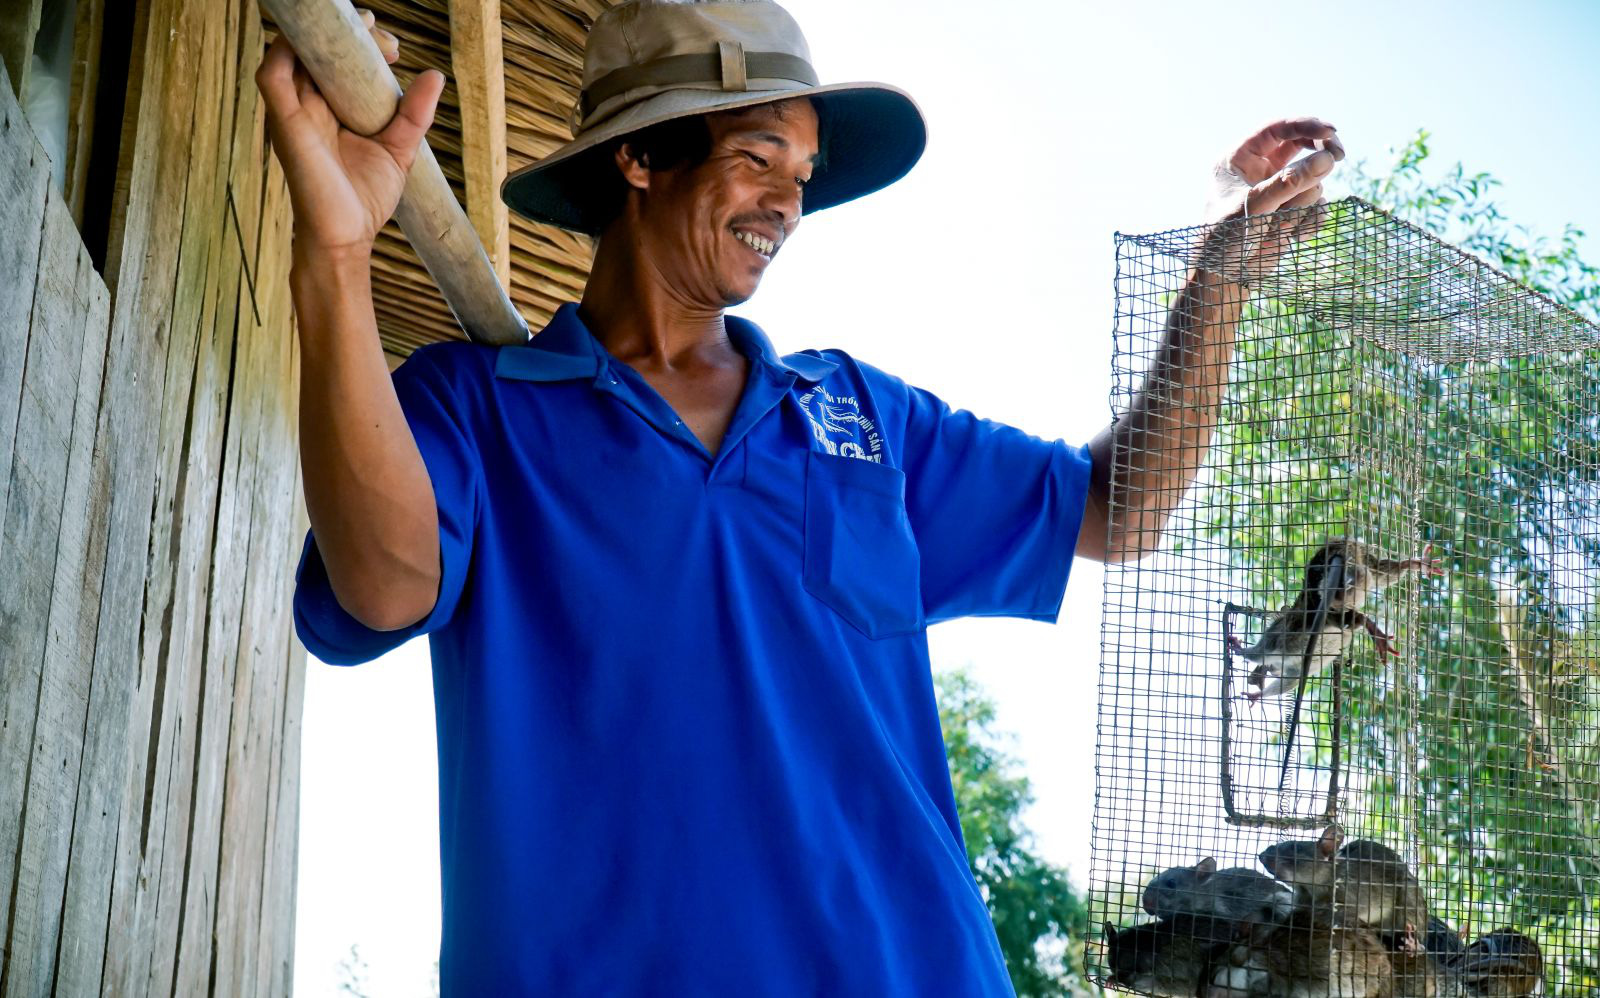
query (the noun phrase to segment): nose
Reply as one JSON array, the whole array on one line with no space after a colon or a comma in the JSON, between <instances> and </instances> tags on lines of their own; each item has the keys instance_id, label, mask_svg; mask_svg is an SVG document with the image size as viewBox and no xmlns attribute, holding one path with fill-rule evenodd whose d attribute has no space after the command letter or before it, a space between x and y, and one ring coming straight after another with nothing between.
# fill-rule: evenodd
<instances>
[{"instance_id":1,"label":"nose","mask_svg":"<svg viewBox=\"0 0 1600 998\"><path fill-rule=\"evenodd\" d=\"M761 209L774 213L786 234L792 231L797 224L802 212L802 190L800 185L792 180L787 181L775 180L766 187L760 202Z\"/></svg>"}]
</instances>

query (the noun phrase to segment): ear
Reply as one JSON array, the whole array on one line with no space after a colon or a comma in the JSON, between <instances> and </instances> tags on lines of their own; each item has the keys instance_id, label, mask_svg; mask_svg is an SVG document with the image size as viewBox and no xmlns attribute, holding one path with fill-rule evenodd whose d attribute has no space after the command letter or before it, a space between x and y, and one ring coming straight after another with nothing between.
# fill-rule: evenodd
<instances>
[{"instance_id":1,"label":"ear","mask_svg":"<svg viewBox=\"0 0 1600 998\"><path fill-rule=\"evenodd\" d=\"M637 153L632 144L624 142L618 145L614 154L615 162L620 174L630 186L640 190L648 190L650 173L647 162L647 158Z\"/></svg>"},{"instance_id":2,"label":"ear","mask_svg":"<svg viewBox=\"0 0 1600 998\"><path fill-rule=\"evenodd\" d=\"M1318 840L1318 851L1325 858L1331 858L1341 845L1344 835L1342 827L1337 824L1330 824L1324 831L1322 835Z\"/></svg>"},{"instance_id":3,"label":"ear","mask_svg":"<svg viewBox=\"0 0 1600 998\"><path fill-rule=\"evenodd\" d=\"M1215 873L1217 868L1216 860L1212 857L1206 857L1199 862L1193 869L1197 876L1197 880L1201 882L1207 879Z\"/></svg>"},{"instance_id":4,"label":"ear","mask_svg":"<svg viewBox=\"0 0 1600 998\"><path fill-rule=\"evenodd\" d=\"M1114 940L1116 933L1114 926L1108 920L1103 923L1103 932L1108 946Z\"/></svg>"}]
</instances>

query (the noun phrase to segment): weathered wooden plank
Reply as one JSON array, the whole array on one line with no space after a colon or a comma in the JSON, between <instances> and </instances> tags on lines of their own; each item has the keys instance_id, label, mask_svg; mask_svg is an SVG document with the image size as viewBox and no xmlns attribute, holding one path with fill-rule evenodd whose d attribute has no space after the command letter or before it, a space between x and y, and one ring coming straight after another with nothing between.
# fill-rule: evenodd
<instances>
[{"instance_id":1,"label":"weathered wooden plank","mask_svg":"<svg viewBox=\"0 0 1600 998\"><path fill-rule=\"evenodd\" d=\"M264 874L267 887L266 910L269 920L262 938L275 958L272 962L272 976L259 993L282 996L292 992L298 859L299 776L301 771L301 721L303 714L307 657L304 648L286 626L288 685L279 740L278 804ZM292 600L299 543L310 526L303 502L303 482L297 460L291 498L296 512L289 530L291 558L284 563L282 598L286 607ZM296 342L290 377L295 385L299 378L299 350Z\"/></svg>"},{"instance_id":2,"label":"weathered wooden plank","mask_svg":"<svg viewBox=\"0 0 1600 998\"><path fill-rule=\"evenodd\" d=\"M208 0L192 0L197 16L182 23L198 37L197 99L191 124L190 166L182 209L184 217L176 281L158 464L158 488L146 620L161 612L164 625L160 643L147 643L145 652L164 656L165 687L159 727L153 725L155 770L145 865L154 874L145 885L153 897L145 942L150 954L149 993L172 995L184 920L188 853L196 822L210 819L193 811L200 738L207 727L219 721L202 713L203 655L225 404L232 347L231 328L219 351L214 332L226 236L226 157L232 130L222 128L225 106L230 127L232 106L225 60L237 58L237 40L229 47L224 28L228 6Z\"/></svg>"},{"instance_id":3,"label":"weathered wooden plank","mask_svg":"<svg viewBox=\"0 0 1600 998\"><path fill-rule=\"evenodd\" d=\"M224 768L222 822L219 846L214 964L217 993L245 995L247 949L253 949L258 900L251 891L259 875L249 867L260 857L261 841L251 841L252 813L259 808L264 790L251 768L252 759L241 758L255 704L253 662L248 646L253 633L250 617L256 608L247 599L250 568L264 554L256 549L259 525L255 521L255 495L273 455L259 453L262 442L258 426L262 402L264 339L271 331L258 327L241 332L239 387L231 420L241 426L237 485L231 497L237 518L238 543L248 552L238 576L241 607L238 626L231 635L231 654L234 665L233 685L228 691L231 716Z\"/></svg>"},{"instance_id":4,"label":"weathered wooden plank","mask_svg":"<svg viewBox=\"0 0 1600 998\"><path fill-rule=\"evenodd\" d=\"M294 877L269 875L289 863L296 849L299 715L303 691L303 657L290 651L297 644L286 625L288 614L272 615L272 606L289 606L293 591L293 563L288 556L296 546L295 528L299 526L298 509L298 461L275 461L271 488L263 490L257 520L267 525L265 551L272 552L263 583L265 616L261 665L276 672L271 720L262 892L262 917L257 939L255 995L269 996L287 993L274 984L285 980L290 967L285 961L292 953L292 931L282 915L293 908ZM298 383L296 340L291 336L281 338L275 356L272 403L264 430L274 455L292 453L296 446L298 423L293 391L283 390Z\"/></svg>"},{"instance_id":5,"label":"weathered wooden plank","mask_svg":"<svg viewBox=\"0 0 1600 998\"><path fill-rule=\"evenodd\" d=\"M157 489L146 595L146 621L161 622L147 631L142 653L165 682L152 701L144 826L148 830L134 912L141 949L133 963L148 963L146 989L155 995L173 993L186 897L187 849L192 838L198 738L207 724L219 722L202 714L203 658L222 422L219 418L227 388L227 367L210 346L226 225L226 168L218 168L219 148L225 152L233 134L222 134L222 53L233 54L222 35L226 6L190 0L179 18L179 30L197 37L197 100L190 128L190 165L184 197L178 260L157 453Z\"/></svg>"},{"instance_id":6,"label":"weathered wooden plank","mask_svg":"<svg viewBox=\"0 0 1600 998\"><path fill-rule=\"evenodd\" d=\"M178 0L153 0L148 6L138 93L162 97L138 102L132 133L124 132L123 148L132 148L120 226L114 246L117 271L108 372L111 404L119 411L112 424L123 434L114 453L112 524L97 659L104 654L128 671L118 678L117 689L134 691L132 700L108 704L108 720L123 719L122 769L109 925L117 927L107 935L102 991L133 996L145 994L149 969L148 927L152 920L147 889L153 872L142 864L148 841L161 842L160 815L146 807L155 790L156 770L148 746L159 730L153 704L166 702L164 661L142 655L150 632L160 632L170 622L144 616L147 560L151 547L153 518L169 517L171 510L154 508L160 419L172 325L173 290L182 230L181 210L191 159L188 139L196 96L194 83L197 58L192 6Z\"/></svg>"},{"instance_id":7,"label":"weathered wooden plank","mask_svg":"<svg viewBox=\"0 0 1600 998\"><path fill-rule=\"evenodd\" d=\"M72 216L81 230L87 182L88 166L94 135L96 96L98 89L102 34L105 15L104 0L77 0L74 12L74 40L70 87L67 147L67 161L65 165L66 201Z\"/></svg>"},{"instance_id":8,"label":"weathered wooden plank","mask_svg":"<svg viewBox=\"0 0 1600 998\"><path fill-rule=\"evenodd\" d=\"M266 212L284 208L282 201L267 193L270 163L258 138L249 158L249 171L241 182L251 205L247 263L265 282L254 290L261 314L241 301L239 313L239 341L235 349L235 391L230 401L228 459L222 501L225 521L231 523L232 543L238 554L232 598L238 599L239 612L231 627L217 630L217 646L234 669L229 675L230 728L225 757L221 832L219 837L213 965L214 994L242 994L237 972L243 942L239 922L246 914L240 896L246 879L244 865L253 859L235 845L241 809L249 807L249 789L238 786L243 777L234 766L232 744L251 705L239 695L243 634L246 614L245 585L251 562L264 555L255 545L255 496L259 488L260 414L266 392L279 390L262 373L267 340L289 334L280 318L283 307L274 297L281 292L276 275L265 271L280 262L269 253L276 227ZM259 254L263 242L270 248L266 259Z\"/></svg>"},{"instance_id":9,"label":"weathered wooden plank","mask_svg":"<svg viewBox=\"0 0 1600 998\"><path fill-rule=\"evenodd\" d=\"M55 994L61 996L98 994L106 934L117 812L114 794L122 779L121 753L125 748L125 712L116 720L106 720L119 702L125 708L128 691L114 686L115 681L128 673L96 654L110 527L113 435L110 421L116 410L106 403L109 383L103 370L98 390L96 419L91 438L91 462L82 515L89 528L78 623L88 644L77 652L82 668L89 670L89 709L79 733L81 761L76 773L75 806L57 952ZM91 320L86 331L85 351L94 348L105 354L108 334L107 301L102 284L98 322Z\"/></svg>"},{"instance_id":10,"label":"weathered wooden plank","mask_svg":"<svg viewBox=\"0 0 1600 998\"><path fill-rule=\"evenodd\" d=\"M265 854L267 785L275 687L282 664L265 662L264 645L289 622L283 606L263 584L262 573L282 552L271 546L270 535L288 507L265 509L262 496L278 494L273 486L288 464L293 475L292 449L277 447L269 426L275 406L292 404L274 370L286 337L292 336L284 284L288 268L287 192L277 159L268 162L259 256L262 280L258 289L268 304L260 327L250 330L240 352L248 352L250 395L243 408L253 463L251 489L240 497L248 506L251 556L243 580L244 592L228 751L218 896L216 992L248 996L254 992L262 911L261 861Z\"/></svg>"},{"instance_id":11,"label":"weathered wooden plank","mask_svg":"<svg viewBox=\"0 0 1600 998\"><path fill-rule=\"evenodd\" d=\"M240 522L230 488L235 487L239 428L231 407L241 387L234 366L239 338L241 296L251 293L242 280L241 235L235 230L236 212L228 209L222 218L220 279L207 291L218 298L202 353L208 383L216 383L212 401L214 431L222 441L219 465L208 478L217 483L212 508L216 523L210 553L210 581L204 626L200 704L201 728L195 754L194 799L185 874L174 994L202 994L208 990L212 963L223 788L242 593L237 581L243 576L248 552L246 523ZM232 97L219 138L216 201L225 208L230 187L251 165L235 161L241 147L249 152L248 138L238 130L255 122L254 109L247 103L259 99L254 86L237 86L237 81L252 77L260 44L259 17L252 24L240 22L240 4L228 5L224 30L229 57L221 92ZM253 308L246 296L242 314L250 317Z\"/></svg>"},{"instance_id":12,"label":"weathered wooden plank","mask_svg":"<svg viewBox=\"0 0 1600 998\"><path fill-rule=\"evenodd\" d=\"M306 654L299 642L291 640L286 665L288 690L286 694L279 740L277 788L278 800L266 858L264 912L266 919L261 937L262 955L259 960L258 994L268 996L291 994L294 976L299 804L299 779L301 760L301 721L304 703ZM298 532L303 534L309 521L297 520ZM292 574L284 598L292 598Z\"/></svg>"},{"instance_id":13,"label":"weathered wooden plank","mask_svg":"<svg viewBox=\"0 0 1600 998\"><path fill-rule=\"evenodd\" d=\"M8 235L0 241L0 510L6 501L27 338L44 223L45 190L49 183L50 165L45 153L35 138L6 79L4 66L0 66L0 231Z\"/></svg>"},{"instance_id":14,"label":"weathered wooden plank","mask_svg":"<svg viewBox=\"0 0 1600 998\"><path fill-rule=\"evenodd\" d=\"M231 698L237 661L236 648L243 596L238 580L244 576L248 561L249 522L238 515L236 496L240 421L230 407L226 423L225 461L216 505L217 517L211 571L212 589L207 612L201 706L202 730L196 753L195 791L175 994L197 994L205 992L210 975L215 935L217 884L223 814L222 800L231 717ZM234 305L237 309L240 290L236 279ZM237 361L236 350L230 346L229 362ZM229 328L231 339L238 331Z\"/></svg>"},{"instance_id":15,"label":"weathered wooden plank","mask_svg":"<svg viewBox=\"0 0 1600 998\"><path fill-rule=\"evenodd\" d=\"M37 717L52 582L54 577L66 467L61 458L69 450L83 332L82 323L72 321L76 294L76 239L56 228L62 213L53 188L47 193L46 232L32 310L8 497L0 530L0 550L6 551L7 571L0 574L0 648L5 649L6 665L0 672L0 800L19 805L0 808L0 861L4 870L0 893L7 910L0 912L0 936L9 951L31 948L31 935L15 941L10 934L10 912L36 910L38 884L34 871L12 866L18 857L24 817L30 802L25 795ZM12 967L9 963L0 974L1 991Z\"/></svg>"},{"instance_id":16,"label":"weathered wooden plank","mask_svg":"<svg viewBox=\"0 0 1600 998\"><path fill-rule=\"evenodd\" d=\"M499 192L507 171L505 80L500 0L451 0L449 25L453 76L460 106L461 156L465 175L467 211L502 286L510 288L509 212Z\"/></svg>"},{"instance_id":17,"label":"weathered wooden plank","mask_svg":"<svg viewBox=\"0 0 1600 998\"><path fill-rule=\"evenodd\" d=\"M5 990L6 997L51 995L85 727L105 548L103 522L95 516L94 449L108 318L109 295L79 237L68 206L52 192L47 213L46 243L73 247L76 255L72 299L61 336L79 345L68 451L55 457L66 469L31 765L20 853L17 901L11 924L10 957Z\"/></svg>"}]
</instances>

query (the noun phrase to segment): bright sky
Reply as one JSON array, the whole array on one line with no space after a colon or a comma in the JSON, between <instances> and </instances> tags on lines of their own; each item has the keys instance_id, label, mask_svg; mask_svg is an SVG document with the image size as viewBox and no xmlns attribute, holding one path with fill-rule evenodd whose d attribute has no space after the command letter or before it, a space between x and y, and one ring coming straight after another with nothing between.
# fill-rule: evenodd
<instances>
[{"instance_id":1,"label":"bright sky","mask_svg":"<svg viewBox=\"0 0 1600 998\"><path fill-rule=\"evenodd\" d=\"M1107 422L1113 295L1113 233L1157 231L1198 222L1211 163L1267 120L1314 114L1337 125L1351 157L1379 160L1423 125L1433 132L1434 159L1496 174L1508 217L1551 236L1569 221L1590 232L1587 258L1600 260L1600 137L1593 111L1600 88L1600 6L1581 0L1338 4L1142 2L1090 5L1041 0L994 5L924 0L790 0L824 81L891 81L916 96L931 124L929 149L911 177L883 193L807 219L755 298L736 312L760 322L782 351L837 346L984 416L1073 442L1085 441ZM335 995L340 957L359 944L374 996L427 995L439 939L436 773L426 646L415 642L380 661L348 671L310 662L304 720L295 990L303 996ZM952 622L929 632L936 666L969 665L998 704L998 728L1010 732L1038 798L1027 819L1045 856L1085 879L1090 839L1100 598L1098 566L1078 564L1059 626L1000 620Z\"/></svg>"}]
</instances>

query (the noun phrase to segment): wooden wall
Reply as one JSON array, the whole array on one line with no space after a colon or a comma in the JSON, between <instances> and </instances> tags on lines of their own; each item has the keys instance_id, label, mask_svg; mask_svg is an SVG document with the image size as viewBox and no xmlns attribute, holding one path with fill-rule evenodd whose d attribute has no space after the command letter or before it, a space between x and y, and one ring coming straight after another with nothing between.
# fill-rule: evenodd
<instances>
[{"instance_id":1,"label":"wooden wall","mask_svg":"<svg viewBox=\"0 0 1600 998\"><path fill-rule=\"evenodd\" d=\"M252 0L139 0L114 212L104 277L94 271L68 209L48 183L49 165L0 72L0 944L0 996L281 995L290 992L303 653L292 637L289 609L295 555L303 528L296 444L297 354L287 293L288 211L282 173L264 145L263 114L251 76L262 52L261 20Z\"/></svg>"}]
</instances>

